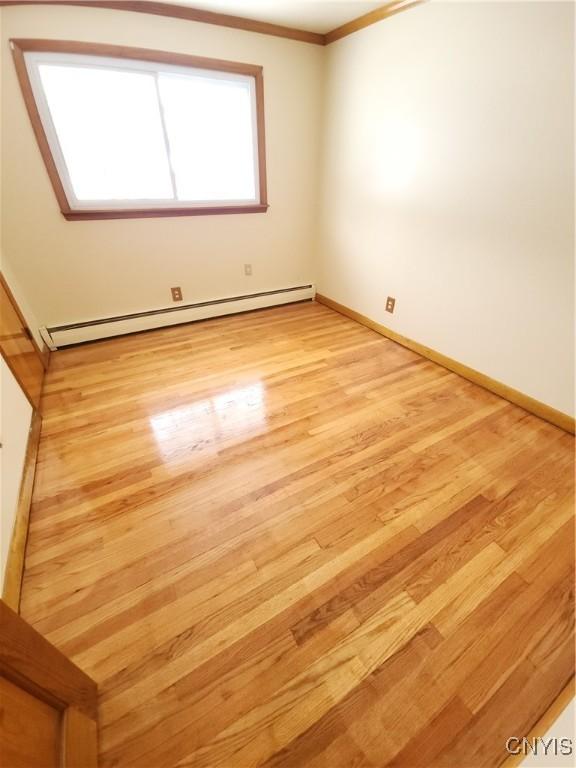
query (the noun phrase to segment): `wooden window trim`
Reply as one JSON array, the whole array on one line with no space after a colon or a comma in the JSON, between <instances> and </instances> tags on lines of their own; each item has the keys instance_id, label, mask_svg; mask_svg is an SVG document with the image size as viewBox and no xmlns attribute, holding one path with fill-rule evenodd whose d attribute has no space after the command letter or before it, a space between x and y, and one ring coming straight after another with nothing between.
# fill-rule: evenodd
<instances>
[{"instance_id":1,"label":"wooden window trim","mask_svg":"<svg viewBox=\"0 0 576 768\"><path fill-rule=\"evenodd\" d=\"M262 66L156 50L105 44L43 39L11 39L10 43L17 75L25 104L44 163L62 214L68 221L137 218L214 215L249 213L265 213L269 207L267 200L263 72ZM125 208L94 210L81 210L71 208L54 159L35 99L26 64L24 54L31 51L40 52L76 54L145 61L253 76L255 81L258 166L260 202L245 205L152 207L143 209Z\"/></svg>"}]
</instances>

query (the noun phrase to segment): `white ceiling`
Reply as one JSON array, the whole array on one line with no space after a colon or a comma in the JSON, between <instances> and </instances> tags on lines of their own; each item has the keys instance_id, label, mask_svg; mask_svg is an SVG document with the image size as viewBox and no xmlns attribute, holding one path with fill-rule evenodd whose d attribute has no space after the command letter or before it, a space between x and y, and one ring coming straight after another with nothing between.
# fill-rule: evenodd
<instances>
[{"instance_id":1,"label":"white ceiling","mask_svg":"<svg viewBox=\"0 0 576 768\"><path fill-rule=\"evenodd\" d=\"M378 0L374 3L363 0L202 0L162 0L164 1L209 10L321 33L325 33L349 21L386 4L387 0Z\"/></svg>"}]
</instances>

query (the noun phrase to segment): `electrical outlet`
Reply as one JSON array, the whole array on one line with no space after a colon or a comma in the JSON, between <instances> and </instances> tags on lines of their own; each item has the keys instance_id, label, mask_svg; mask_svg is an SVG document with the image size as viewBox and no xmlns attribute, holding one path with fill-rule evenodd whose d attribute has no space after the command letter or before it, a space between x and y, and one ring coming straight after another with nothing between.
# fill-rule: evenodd
<instances>
[{"instance_id":1,"label":"electrical outlet","mask_svg":"<svg viewBox=\"0 0 576 768\"><path fill-rule=\"evenodd\" d=\"M395 298L388 296L386 302L386 306L385 308L387 312L392 313L394 312L395 306Z\"/></svg>"},{"instance_id":2,"label":"electrical outlet","mask_svg":"<svg viewBox=\"0 0 576 768\"><path fill-rule=\"evenodd\" d=\"M244 266L244 270L245 276L252 276L252 264L245 264Z\"/></svg>"},{"instance_id":3,"label":"electrical outlet","mask_svg":"<svg viewBox=\"0 0 576 768\"><path fill-rule=\"evenodd\" d=\"M182 301L183 299L181 287L172 287L171 290L172 300L175 302Z\"/></svg>"}]
</instances>

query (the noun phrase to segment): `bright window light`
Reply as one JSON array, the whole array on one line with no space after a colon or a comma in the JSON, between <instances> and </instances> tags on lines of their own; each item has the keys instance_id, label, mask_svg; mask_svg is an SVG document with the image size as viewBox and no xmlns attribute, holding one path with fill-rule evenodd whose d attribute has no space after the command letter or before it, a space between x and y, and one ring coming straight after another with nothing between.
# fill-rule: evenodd
<instances>
[{"instance_id":1,"label":"bright window light","mask_svg":"<svg viewBox=\"0 0 576 768\"><path fill-rule=\"evenodd\" d=\"M159 78L159 90L164 113L178 198L188 200L255 200L256 194L254 144L252 115L252 98L248 82L212 78L161 74Z\"/></svg>"},{"instance_id":2,"label":"bright window light","mask_svg":"<svg viewBox=\"0 0 576 768\"><path fill-rule=\"evenodd\" d=\"M233 65L234 71L210 68L202 62L202 66L184 66L138 59L40 50L25 50L24 60L37 111L70 212L101 212L181 209L185 212L211 208L236 209L253 206L267 208L260 169L263 158L263 138L258 135L259 111L257 79L261 68L248 65ZM245 75L242 66L251 71Z\"/></svg>"},{"instance_id":3,"label":"bright window light","mask_svg":"<svg viewBox=\"0 0 576 768\"><path fill-rule=\"evenodd\" d=\"M174 195L163 129L158 104L155 79L153 75L119 71L41 64L39 68L40 77L53 123L74 195L78 201L144 200L173 199Z\"/></svg>"}]
</instances>

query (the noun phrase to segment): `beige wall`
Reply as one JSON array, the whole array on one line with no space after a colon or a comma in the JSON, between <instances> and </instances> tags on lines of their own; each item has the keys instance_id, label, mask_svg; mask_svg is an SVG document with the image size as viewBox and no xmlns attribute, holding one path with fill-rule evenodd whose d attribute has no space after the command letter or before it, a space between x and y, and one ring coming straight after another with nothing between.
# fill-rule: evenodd
<instances>
[{"instance_id":1,"label":"beige wall","mask_svg":"<svg viewBox=\"0 0 576 768\"><path fill-rule=\"evenodd\" d=\"M187 303L313 282L313 252L317 214L320 107L324 52L320 47L272 37L172 19L100 9L19 7L4 8L1 46L3 90L2 113L3 257L41 325L53 325L171 305L169 287L180 284ZM60 214L25 110L7 43L10 37L37 37L113 43L175 51L258 64L264 67L268 183L270 210L265 214L84 222L66 222ZM243 263L253 264L253 277L244 277Z\"/></svg>"},{"instance_id":2,"label":"beige wall","mask_svg":"<svg viewBox=\"0 0 576 768\"><path fill-rule=\"evenodd\" d=\"M573 8L571 3L432 3L399 14L328 47L322 232L316 290L393 329L563 411L573 414L574 326L573 221ZM398 299L394 316L383 310L387 294Z\"/></svg>"},{"instance_id":3,"label":"beige wall","mask_svg":"<svg viewBox=\"0 0 576 768\"><path fill-rule=\"evenodd\" d=\"M0 595L2 589L7 559L16 513L32 414L32 408L16 380L4 361L0 358L0 475Z\"/></svg>"},{"instance_id":4,"label":"beige wall","mask_svg":"<svg viewBox=\"0 0 576 768\"><path fill-rule=\"evenodd\" d=\"M33 328L170 305L168 287L181 284L187 302L317 281L319 291L416 340L563 411L573 414L574 322L573 289L572 93L573 11L571 3L432 3L396 15L325 48L255 34L140 14L80 8L6 8L2 10L2 172L3 266ZM59 212L25 112L6 40L19 36L65 38L160 48L264 65L270 211L263 215L85 222L65 222ZM383 311L387 294L398 299L394 316ZM254 277L243 276L245 262L253 263Z\"/></svg>"},{"instance_id":5,"label":"beige wall","mask_svg":"<svg viewBox=\"0 0 576 768\"><path fill-rule=\"evenodd\" d=\"M0 595L3 588L7 561L16 515L20 489L32 416L32 408L20 386L3 359L0 356ZM14 292L19 294L19 287L14 284L14 280L2 255L1 243L2 221L0 216L0 267ZM34 329L35 319L28 305L26 319ZM3 15L0 10L0 37L2 32ZM2 199L2 189L0 184L0 206ZM0 141L3 133L0 122ZM0 99L1 97L1 77L0 79Z\"/></svg>"}]
</instances>

